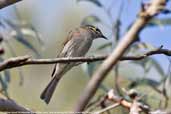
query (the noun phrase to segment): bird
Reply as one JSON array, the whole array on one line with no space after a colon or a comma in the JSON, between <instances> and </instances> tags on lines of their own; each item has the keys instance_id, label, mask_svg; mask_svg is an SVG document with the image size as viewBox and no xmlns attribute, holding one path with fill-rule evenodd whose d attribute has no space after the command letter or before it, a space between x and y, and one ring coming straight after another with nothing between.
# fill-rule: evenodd
<instances>
[{"instance_id":1,"label":"bird","mask_svg":"<svg viewBox=\"0 0 171 114\"><path fill-rule=\"evenodd\" d=\"M76 28L70 31L65 42L63 43L63 47L61 51L60 52L57 57L81 57L85 56L85 55L88 51L91 46L94 39L101 38L107 39L108 38L104 36L100 29L92 25L85 25ZM55 64L53 71L51 76L52 76L51 80L50 81L46 87L41 94L40 97L46 104L50 104L49 103L54 92L58 83L63 76L68 71L73 67L78 65L78 62L71 62L69 63L59 63Z\"/></svg>"}]
</instances>

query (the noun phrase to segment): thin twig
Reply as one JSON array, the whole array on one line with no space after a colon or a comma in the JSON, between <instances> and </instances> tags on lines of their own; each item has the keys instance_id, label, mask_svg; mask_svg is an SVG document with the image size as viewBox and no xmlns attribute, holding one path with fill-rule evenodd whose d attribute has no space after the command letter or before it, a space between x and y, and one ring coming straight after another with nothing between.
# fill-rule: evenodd
<instances>
[{"instance_id":1,"label":"thin twig","mask_svg":"<svg viewBox=\"0 0 171 114\"><path fill-rule=\"evenodd\" d=\"M94 105L91 105L93 106L88 109L85 109L90 112L91 112L97 108L99 107L103 107L101 106L104 105L106 100L107 100L107 95L104 96L103 96L96 102L94 102ZM86 108L87 108L87 107L86 106Z\"/></svg>"},{"instance_id":2,"label":"thin twig","mask_svg":"<svg viewBox=\"0 0 171 114\"><path fill-rule=\"evenodd\" d=\"M31 65L48 64L62 63L75 62L92 62L104 60L109 56L106 55L104 56L100 56L92 57L94 56L88 57L78 57L62 58L46 59L32 59L28 56L21 56L13 58L8 59L0 63L0 71L11 68L18 67L26 65ZM128 56L122 57L121 56L120 61L129 60L140 60L152 55L159 54L163 54L167 56L171 56L171 50L166 49L162 49L161 48L151 51L145 53L145 54L138 56Z\"/></svg>"},{"instance_id":3,"label":"thin twig","mask_svg":"<svg viewBox=\"0 0 171 114\"><path fill-rule=\"evenodd\" d=\"M116 103L103 109L99 111L95 112L95 114L100 114L110 110L114 108L115 108L120 105L120 103Z\"/></svg>"},{"instance_id":4,"label":"thin twig","mask_svg":"<svg viewBox=\"0 0 171 114\"><path fill-rule=\"evenodd\" d=\"M8 6L16 3L20 1L23 1L21 0L0 0L0 9L4 8Z\"/></svg>"},{"instance_id":5,"label":"thin twig","mask_svg":"<svg viewBox=\"0 0 171 114\"><path fill-rule=\"evenodd\" d=\"M132 106L133 106L133 102L127 100L120 96L116 93L115 93L113 89L112 89L107 93L108 94L104 96L105 101L108 101L106 100L111 101L113 101L111 102L117 103L122 106L130 110L131 110ZM137 111L138 110L140 112L145 112L146 113L150 111L150 110L149 106L148 106L144 104L142 104L142 103L137 101L136 105L138 103Z\"/></svg>"}]
</instances>

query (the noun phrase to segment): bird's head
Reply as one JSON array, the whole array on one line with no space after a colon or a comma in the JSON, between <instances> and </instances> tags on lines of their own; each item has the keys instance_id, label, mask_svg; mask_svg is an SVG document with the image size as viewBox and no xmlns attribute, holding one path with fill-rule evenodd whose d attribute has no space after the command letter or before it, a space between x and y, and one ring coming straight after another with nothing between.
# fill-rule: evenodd
<instances>
[{"instance_id":1,"label":"bird's head","mask_svg":"<svg viewBox=\"0 0 171 114\"><path fill-rule=\"evenodd\" d=\"M101 31L99 31L101 30L96 27L91 25L86 25L85 28L91 32L94 39L95 38L102 38L107 39L107 37L105 37Z\"/></svg>"}]
</instances>

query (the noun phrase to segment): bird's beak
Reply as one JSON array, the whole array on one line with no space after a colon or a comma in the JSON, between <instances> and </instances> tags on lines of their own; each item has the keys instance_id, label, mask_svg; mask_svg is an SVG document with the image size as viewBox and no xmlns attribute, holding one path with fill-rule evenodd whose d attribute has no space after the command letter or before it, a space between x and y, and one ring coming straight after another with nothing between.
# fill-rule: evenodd
<instances>
[{"instance_id":1,"label":"bird's beak","mask_svg":"<svg viewBox=\"0 0 171 114\"><path fill-rule=\"evenodd\" d=\"M103 35L100 37L103 38L107 40L109 39L105 36Z\"/></svg>"}]
</instances>

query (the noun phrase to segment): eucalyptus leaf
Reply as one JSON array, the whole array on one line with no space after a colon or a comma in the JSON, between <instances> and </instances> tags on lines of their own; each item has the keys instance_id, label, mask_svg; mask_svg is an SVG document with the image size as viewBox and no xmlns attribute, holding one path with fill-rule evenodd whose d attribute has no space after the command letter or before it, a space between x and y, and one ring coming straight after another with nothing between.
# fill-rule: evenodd
<instances>
[{"instance_id":1,"label":"eucalyptus leaf","mask_svg":"<svg viewBox=\"0 0 171 114\"><path fill-rule=\"evenodd\" d=\"M101 22L101 21L98 17L94 15L91 15L86 17L82 20L81 25L91 25L95 23Z\"/></svg>"},{"instance_id":2,"label":"eucalyptus leaf","mask_svg":"<svg viewBox=\"0 0 171 114\"><path fill-rule=\"evenodd\" d=\"M44 43L39 32L37 31L33 25L24 21L20 23L20 28L23 34L23 35L27 36L31 36L29 37L37 39L39 44L42 45L44 45Z\"/></svg>"},{"instance_id":3,"label":"eucalyptus leaf","mask_svg":"<svg viewBox=\"0 0 171 114\"><path fill-rule=\"evenodd\" d=\"M166 14L170 14L171 12L171 10L167 9L165 9L160 13Z\"/></svg>"},{"instance_id":4,"label":"eucalyptus leaf","mask_svg":"<svg viewBox=\"0 0 171 114\"><path fill-rule=\"evenodd\" d=\"M4 78L3 80L2 75L0 75L0 82L2 86L2 89L5 90L7 89L8 85L6 81L4 81Z\"/></svg>"},{"instance_id":5,"label":"eucalyptus leaf","mask_svg":"<svg viewBox=\"0 0 171 114\"><path fill-rule=\"evenodd\" d=\"M171 72L166 78L163 83L164 87L164 89L166 92L167 96L171 97L171 88L170 90L171 84Z\"/></svg>"},{"instance_id":6,"label":"eucalyptus leaf","mask_svg":"<svg viewBox=\"0 0 171 114\"><path fill-rule=\"evenodd\" d=\"M127 86L131 89L141 85L147 85L156 87L160 85L160 82L150 79L148 79L142 78L144 79L140 79L132 82Z\"/></svg>"},{"instance_id":7,"label":"eucalyptus leaf","mask_svg":"<svg viewBox=\"0 0 171 114\"><path fill-rule=\"evenodd\" d=\"M87 66L87 72L89 76L93 76L92 75L95 70L96 66L98 63L96 62L90 62L92 63L88 63Z\"/></svg>"},{"instance_id":8,"label":"eucalyptus leaf","mask_svg":"<svg viewBox=\"0 0 171 114\"><path fill-rule=\"evenodd\" d=\"M24 80L24 78L21 67L18 67L17 70L18 70L19 78L20 78L19 85L22 85ZM13 57L16 57L17 55L13 49L14 48L10 45L10 41L9 43L7 39L6 42L6 44L9 49L10 53ZM0 59L3 61L3 58Z\"/></svg>"},{"instance_id":9,"label":"eucalyptus leaf","mask_svg":"<svg viewBox=\"0 0 171 114\"><path fill-rule=\"evenodd\" d=\"M10 74L9 70L5 70L3 71L5 78L4 77L5 81L9 83L10 81ZM1 57L0 56L0 61L4 61L5 60ZM2 76L3 76L3 75L2 74Z\"/></svg>"},{"instance_id":10,"label":"eucalyptus leaf","mask_svg":"<svg viewBox=\"0 0 171 114\"><path fill-rule=\"evenodd\" d=\"M12 46L8 40L5 41L5 42L7 46L8 50L9 48L10 54L14 57L18 56L17 55Z\"/></svg>"},{"instance_id":11,"label":"eucalyptus leaf","mask_svg":"<svg viewBox=\"0 0 171 114\"><path fill-rule=\"evenodd\" d=\"M110 47L112 47L112 42L109 42L101 45L96 49L97 51L100 50Z\"/></svg>"},{"instance_id":12,"label":"eucalyptus leaf","mask_svg":"<svg viewBox=\"0 0 171 114\"><path fill-rule=\"evenodd\" d=\"M165 76L164 72L161 66L158 61L152 58L150 58L146 63L145 67L145 71L149 71L150 68L153 67L157 70L160 75L160 76L164 77L162 76Z\"/></svg>"},{"instance_id":13,"label":"eucalyptus leaf","mask_svg":"<svg viewBox=\"0 0 171 114\"><path fill-rule=\"evenodd\" d=\"M141 66L142 66L143 69L144 67L144 72L147 73L149 72L151 68L154 68L160 75L162 77L165 75L163 70L159 63L158 62L158 61L153 58L146 58L140 61L132 61L130 62Z\"/></svg>"},{"instance_id":14,"label":"eucalyptus leaf","mask_svg":"<svg viewBox=\"0 0 171 114\"><path fill-rule=\"evenodd\" d=\"M136 48L140 49L144 49L153 50L157 48L151 44L144 42L140 42L136 44L135 47Z\"/></svg>"},{"instance_id":15,"label":"eucalyptus leaf","mask_svg":"<svg viewBox=\"0 0 171 114\"><path fill-rule=\"evenodd\" d=\"M93 62L82 64L83 71L89 76L93 76L92 75L96 68L96 66L100 64L102 62L98 61L97 62Z\"/></svg>"},{"instance_id":16,"label":"eucalyptus leaf","mask_svg":"<svg viewBox=\"0 0 171 114\"><path fill-rule=\"evenodd\" d=\"M77 2L83 1L87 1L92 3L99 7L103 7L103 6L99 0L77 0Z\"/></svg>"},{"instance_id":17,"label":"eucalyptus leaf","mask_svg":"<svg viewBox=\"0 0 171 114\"><path fill-rule=\"evenodd\" d=\"M19 35L15 37L16 40L21 43L25 46L30 49L39 57L40 57L40 54L39 53L30 42L25 39Z\"/></svg>"},{"instance_id":18,"label":"eucalyptus leaf","mask_svg":"<svg viewBox=\"0 0 171 114\"><path fill-rule=\"evenodd\" d=\"M35 33L35 37L33 37L38 39L38 40L41 45L44 45L44 43L39 32L36 30L34 26L30 24L29 28L30 27L29 31L30 29L34 36Z\"/></svg>"},{"instance_id":19,"label":"eucalyptus leaf","mask_svg":"<svg viewBox=\"0 0 171 114\"><path fill-rule=\"evenodd\" d=\"M134 55L138 54L138 55L142 54L142 51L139 50L155 50L156 48L156 47L148 43L142 42L138 42L136 43L135 43L129 48L128 53L132 54L136 54Z\"/></svg>"},{"instance_id":20,"label":"eucalyptus leaf","mask_svg":"<svg viewBox=\"0 0 171 114\"><path fill-rule=\"evenodd\" d=\"M10 77L10 71L8 70L4 70L4 80L9 83L11 78Z\"/></svg>"},{"instance_id":21,"label":"eucalyptus leaf","mask_svg":"<svg viewBox=\"0 0 171 114\"><path fill-rule=\"evenodd\" d=\"M8 82L7 81L3 79L2 75L0 73L0 81L4 95L7 96L8 96L8 91L7 93L8 86Z\"/></svg>"},{"instance_id":22,"label":"eucalyptus leaf","mask_svg":"<svg viewBox=\"0 0 171 114\"><path fill-rule=\"evenodd\" d=\"M0 75L0 82L4 91L7 91L4 93L6 93L7 96L7 92L8 85L10 81L10 71L8 70L4 70ZM4 60L1 56L0 59L1 62L4 61ZM3 72L3 76L2 74Z\"/></svg>"},{"instance_id":23,"label":"eucalyptus leaf","mask_svg":"<svg viewBox=\"0 0 171 114\"><path fill-rule=\"evenodd\" d=\"M87 74L90 78L92 76L97 66L98 65L102 63L99 61L95 62L93 62L82 64L83 71L86 73L86 76ZM109 90L104 84L100 84L100 89L101 89L106 92Z\"/></svg>"},{"instance_id":24,"label":"eucalyptus leaf","mask_svg":"<svg viewBox=\"0 0 171 114\"><path fill-rule=\"evenodd\" d=\"M166 26L166 25L170 26L171 24L171 18L157 19L159 18L154 18L146 25L149 27L153 27L162 26Z\"/></svg>"},{"instance_id":25,"label":"eucalyptus leaf","mask_svg":"<svg viewBox=\"0 0 171 114\"><path fill-rule=\"evenodd\" d=\"M9 26L14 30L11 31L11 35L14 36L12 37L22 44L31 50L39 57L40 57L40 54L39 53L33 45L25 39L25 34L24 36L23 29L22 30L21 25L17 25L17 24L9 20L5 19L5 21L8 25ZM25 31L26 33L26 30ZM28 34L28 31L27 32Z\"/></svg>"}]
</instances>

